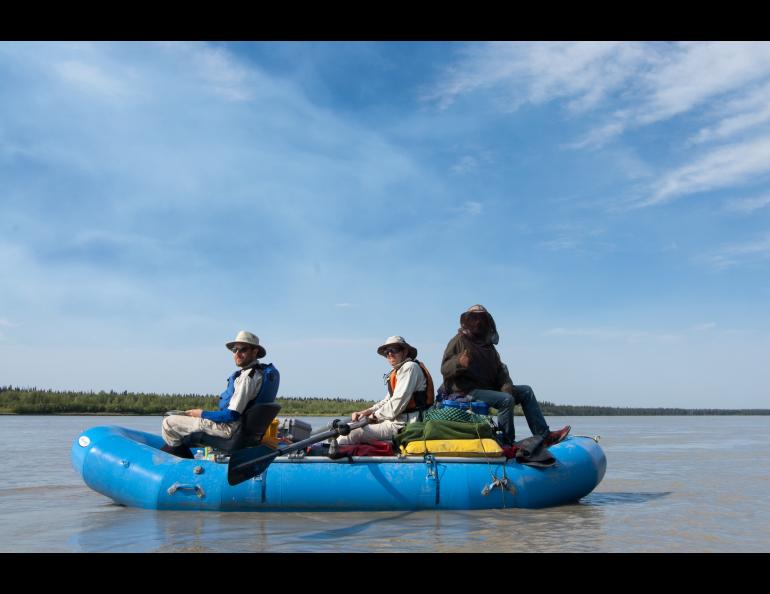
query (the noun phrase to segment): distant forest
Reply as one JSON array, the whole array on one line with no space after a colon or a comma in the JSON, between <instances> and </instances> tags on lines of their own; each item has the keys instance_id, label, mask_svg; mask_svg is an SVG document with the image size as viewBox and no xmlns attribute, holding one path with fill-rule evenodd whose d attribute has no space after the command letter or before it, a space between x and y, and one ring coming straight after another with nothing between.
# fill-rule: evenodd
<instances>
[{"instance_id":1,"label":"distant forest","mask_svg":"<svg viewBox=\"0 0 770 594\"><path fill-rule=\"evenodd\" d=\"M86 415L160 415L169 410L183 410L195 408L216 409L218 397L194 394L169 394L117 392L86 392L43 390L35 388L23 388L8 386L0 386L0 414L30 414L34 415L55 414ZM770 409L700 409L621 407L560 405L545 401L540 401L543 414L551 416L583 416L718 415L770 415ZM280 397L275 400L282 406L280 414L284 416L342 416L369 407L377 401L361 399L356 400L327 397ZM517 405L517 414L521 412Z\"/></svg>"}]
</instances>

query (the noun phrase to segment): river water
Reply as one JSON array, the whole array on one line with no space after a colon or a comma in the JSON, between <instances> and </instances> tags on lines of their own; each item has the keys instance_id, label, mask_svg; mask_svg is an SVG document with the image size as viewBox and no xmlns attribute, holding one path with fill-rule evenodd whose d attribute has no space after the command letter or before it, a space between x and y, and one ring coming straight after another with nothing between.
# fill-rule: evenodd
<instances>
[{"instance_id":1,"label":"river water","mask_svg":"<svg viewBox=\"0 0 770 594\"><path fill-rule=\"evenodd\" d=\"M599 436L608 459L607 474L595 491L577 503L550 509L527 510L318 513L240 513L151 511L124 507L87 488L70 464L70 445L82 430L91 426L115 424L158 433L161 417L29 416L0 416L0 552L392 552L770 552L770 416L642 417L549 417L552 428L571 423L575 435ZM299 417L319 429L330 419ZM530 435L523 420L517 418L517 437Z\"/></svg>"}]
</instances>

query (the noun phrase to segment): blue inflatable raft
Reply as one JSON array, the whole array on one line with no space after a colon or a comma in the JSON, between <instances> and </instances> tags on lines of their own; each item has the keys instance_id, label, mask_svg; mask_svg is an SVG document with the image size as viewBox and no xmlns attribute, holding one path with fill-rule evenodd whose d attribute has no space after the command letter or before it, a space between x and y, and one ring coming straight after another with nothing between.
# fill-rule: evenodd
<instances>
[{"instance_id":1,"label":"blue inflatable raft","mask_svg":"<svg viewBox=\"0 0 770 594\"><path fill-rule=\"evenodd\" d=\"M571 437L549 449L557 463L547 468L535 468L502 458L454 458L427 456L362 457L334 460L320 456L293 458L286 456L277 458L262 475L231 487L227 480L227 464L206 460L181 459L161 451L163 443L161 436L117 426L100 426L86 430L74 442L71 452L72 464L89 487L123 505L158 510L271 511L325 511L538 508L572 503L589 494L604 477L606 466L605 454L593 438Z\"/></svg>"},{"instance_id":2,"label":"blue inflatable raft","mask_svg":"<svg viewBox=\"0 0 770 594\"><path fill-rule=\"evenodd\" d=\"M181 459L161 451L161 436L116 426L92 427L81 434L72 445L72 464L89 487L123 505L150 509L236 511L292 511L307 510L330 511L381 510L537 508L574 502L590 493L603 478L607 462L601 447L590 437L571 437L549 449L557 463L547 468L535 468L502 458L454 458L427 456L364 457L336 460L318 456L277 458L262 475L233 486L227 483L227 465L207 460Z\"/></svg>"}]
</instances>

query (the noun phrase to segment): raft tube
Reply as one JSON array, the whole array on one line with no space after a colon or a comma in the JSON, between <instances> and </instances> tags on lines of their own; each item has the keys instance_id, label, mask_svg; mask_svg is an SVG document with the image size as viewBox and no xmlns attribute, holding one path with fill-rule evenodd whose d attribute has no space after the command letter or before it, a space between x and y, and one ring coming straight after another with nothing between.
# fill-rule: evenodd
<instances>
[{"instance_id":1,"label":"raft tube","mask_svg":"<svg viewBox=\"0 0 770 594\"><path fill-rule=\"evenodd\" d=\"M73 466L90 488L125 506L165 510L262 511L459 510L517 508L540 508L572 503L589 494L604 477L607 457L594 438L573 436L549 448L557 463L547 468L536 468L503 458L486 458L418 456L364 457L335 460L319 456L277 458L262 475L231 487L227 480L227 464L206 460L182 459L159 450L165 444L160 436L117 426L99 426L86 430L74 441L71 452Z\"/></svg>"}]
</instances>

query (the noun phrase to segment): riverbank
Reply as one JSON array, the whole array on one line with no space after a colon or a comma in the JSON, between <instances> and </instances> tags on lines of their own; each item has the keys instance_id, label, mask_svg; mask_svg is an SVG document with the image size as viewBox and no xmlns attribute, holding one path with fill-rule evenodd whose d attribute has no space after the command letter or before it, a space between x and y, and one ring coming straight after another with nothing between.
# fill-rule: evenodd
<instances>
[{"instance_id":1,"label":"riverbank","mask_svg":"<svg viewBox=\"0 0 770 594\"><path fill-rule=\"evenodd\" d=\"M35 415L161 415L169 410L185 410L197 408L212 410L217 409L218 395L137 393L123 392L85 392L42 390L35 388L0 387L0 414ZM276 400L282 407L281 414L293 416L324 416L347 415L353 412L367 408L376 402L363 399L280 397Z\"/></svg>"},{"instance_id":2,"label":"riverbank","mask_svg":"<svg viewBox=\"0 0 770 594\"><path fill-rule=\"evenodd\" d=\"M216 410L218 397L213 395L140 393L120 392L85 392L42 390L35 388L10 387L0 387L0 414L23 415L125 415L129 416L160 415L169 410L184 410L198 408ZM561 405L541 400L541 407L545 416L693 416L716 415L770 415L770 409L705 409L614 407L583 405ZM375 404L375 400L322 397L280 397L276 400L282 407L281 416L348 416L353 412L365 409ZM516 407L516 414L521 414L520 407Z\"/></svg>"}]
</instances>

